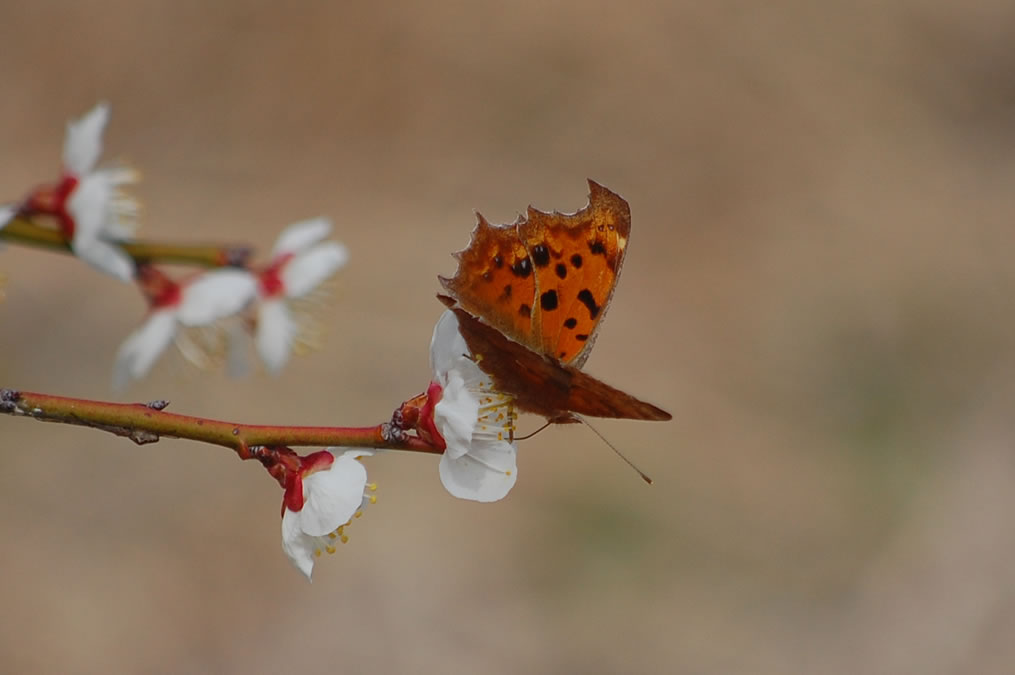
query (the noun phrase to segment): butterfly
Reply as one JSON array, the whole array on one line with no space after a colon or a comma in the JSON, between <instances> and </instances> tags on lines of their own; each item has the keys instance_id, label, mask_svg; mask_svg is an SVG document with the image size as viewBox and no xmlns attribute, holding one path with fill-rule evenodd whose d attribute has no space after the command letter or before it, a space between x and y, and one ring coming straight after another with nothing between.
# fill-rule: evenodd
<instances>
[{"instance_id":1,"label":"butterfly","mask_svg":"<svg viewBox=\"0 0 1015 675\"><path fill-rule=\"evenodd\" d=\"M512 224L492 225L477 212L478 222L467 248L455 254L459 264L454 278L438 277L447 294L437 297L458 316L459 329L479 367L491 377L497 390L512 395L518 409L542 415L555 424L581 421L576 415L647 420L670 420L670 413L585 374L581 369L589 355L618 280L629 239L631 223L629 205L622 197L589 179L589 205L573 214L545 213L531 207Z\"/></svg>"}]
</instances>

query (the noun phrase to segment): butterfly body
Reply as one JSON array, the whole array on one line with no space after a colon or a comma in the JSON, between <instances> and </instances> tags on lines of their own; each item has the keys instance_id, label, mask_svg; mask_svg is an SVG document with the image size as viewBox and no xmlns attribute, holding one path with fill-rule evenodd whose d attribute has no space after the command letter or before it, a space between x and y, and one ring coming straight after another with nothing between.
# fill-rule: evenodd
<instances>
[{"instance_id":1,"label":"butterfly body","mask_svg":"<svg viewBox=\"0 0 1015 675\"><path fill-rule=\"evenodd\" d=\"M460 331L482 370L490 375L498 389L514 396L517 407L560 423L576 421L575 415L668 421L670 414L585 374L580 369L588 357L599 325L611 299L624 259L631 227L629 204L618 195L590 180L589 205L573 214L545 213L531 208L513 224L493 226L480 215L469 246L456 255L460 264L454 278L439 278L448 294L438 296L458 317Z\"/></svg>"}]
</instances>

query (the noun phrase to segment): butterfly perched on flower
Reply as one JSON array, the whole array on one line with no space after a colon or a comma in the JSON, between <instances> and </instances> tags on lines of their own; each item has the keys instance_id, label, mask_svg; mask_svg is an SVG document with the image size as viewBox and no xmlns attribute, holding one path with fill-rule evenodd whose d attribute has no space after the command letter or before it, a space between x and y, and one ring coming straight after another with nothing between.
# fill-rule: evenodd
<instances>
[{"instance_id":1,"label":"butterfly perched on flower","mask_svg":"<svg viewBox=\"0 0 1015 675\"><path fill-rule=\"evenodd\" d=\"M437 295L457 316L461 333L479 367L492 378L495 389L512 395L518 409L542 415L555 424L579 421L576 415L647 420L670 420L671 414L594 378L580 370L590 352L619 278L631 230L630 207L622 197L589 179L589 205L573 214L545 213L531 207L511 225L492 225L480 215L469 246L455 255L460 263L454 278L439 278L448 295Z\"/></svg>"}]
</instances>

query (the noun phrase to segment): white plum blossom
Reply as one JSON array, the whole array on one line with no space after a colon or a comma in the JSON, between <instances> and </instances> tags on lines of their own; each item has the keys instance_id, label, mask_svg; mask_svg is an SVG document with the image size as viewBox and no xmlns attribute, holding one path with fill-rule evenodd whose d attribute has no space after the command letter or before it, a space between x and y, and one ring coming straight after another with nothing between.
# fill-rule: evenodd
<instances>
[{"instance_id":1,"label":"white plum blossom","mask_svg":"<svg viewBox=\"0 0 1015 675\"><path fill-rule=\"evenodd\" d=\"M55 215L76 256L100 270L124 281L133 280L135 267L132 260L115 242L131 237L136 227L138 203L120 191L121 186L138 181L137 172L125 167L94 168L102 151L102 135L109 118L109 104L101 103L78 120L68 123L63 152L63 176L57 185L36 189L25 202L27 211Z\"/></svg>"},{"instance_id":2,"label":"white plum blossom","mask_svg":"<svg viewBox=\"0 0 1015 675\"><path fill-rule=\"evenodd\" d=\"M242 311L255 297L257 284L255 277L245 270L226 268L210 271L179 284L166 278L152 268L144 268L138 280L149 294L151 309L144 323L127 338L118 350L114 367L113 386L119 390L131 380L140 378L146 374L160 355L173 340L179 328L206 326ZM146 274L152 274L153 282L147 283Z\"/></svg>"},{"instance_id":3,"label":"white plum blossom","mask_svg":"<svg viewBox=\"0 0 1015 675\"><path fill-rule=\"evenodd\" d=\"M10 205L2 205L0 208L0 229L3 229L7 225L10 220L12 220L17 213L17 207Z\"/></svg>"},{"instance_id":4,"label":"white plum blossom","mask_svg":"<svg viewBox=\"0 0 1015 675\"><path fill-rule=\"evenodd\" d=\"M270 262L259 274L259 302L257 314L256 347L269 372L276 373L284 366L295 347L312 341L312 316L302 310L301 301L308 300L314 290L345 264L349 254L344 246L334 241L323 241L331 232L331 222L321 217L292 224L282 232L275 245Z\"/></svg>"},{"instance_id":5,"label":"white plum blossom","mask_svg":"<svg viewBox=\"0 0 1015 675\"><path fill-rule=\"evenodd\" d=\"M358 458L374 454L368 449L347 449L339 455L341 448L329 448L300 459L299 469L286 477L281 529L283 550L294 565L310 580L316 558L326 552L330 554L336 551L336 543L348 541L345 530L352 518L360 516L365 505L376 502L376 484L368 483L366 469Z\"/></svg>"},{"instance_id":6,"label":"white plum blossom","mask_svg":"<svg viewBox=\"0 0 1015 675\"><path fill-rule=\"evenodd\" d=\"M478 367L459 329L457 316L450 309L440 317L433 334L430 357L435 383L441 387L440 399L433 410L433 422L447 446L439 464L439 474L444 487L455 497L483 502L497 501L507 495L517 480L516 444L511 440L516 414L511 396L495 390L489 376Z\"/></svg>"}]
</instances>

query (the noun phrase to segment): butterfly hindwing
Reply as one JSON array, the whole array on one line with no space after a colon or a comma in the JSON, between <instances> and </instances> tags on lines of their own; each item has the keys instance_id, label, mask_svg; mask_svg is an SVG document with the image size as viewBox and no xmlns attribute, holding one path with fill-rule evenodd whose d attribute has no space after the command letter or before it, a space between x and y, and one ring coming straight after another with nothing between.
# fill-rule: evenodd
<instances>
[{"instance_id":1,"label":"butterfly hindwing","mask_svg":"<svg viewBox=\"0 0 1015 675\"><path fill-rule=\"evenodd\" d=\"M520 409L537 413L549 418L559 417L568 412L600 417L652 420L667 420L672 417L666 412L596 379L571 366L562 364L538 354L513 341L461 308L455 306L453 297L439 296L457 315L460 331L474 357L483 371L490 375L497 390L512 393L516 398L516 404Z\"/></svg>"}]
</instances>

